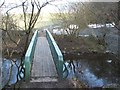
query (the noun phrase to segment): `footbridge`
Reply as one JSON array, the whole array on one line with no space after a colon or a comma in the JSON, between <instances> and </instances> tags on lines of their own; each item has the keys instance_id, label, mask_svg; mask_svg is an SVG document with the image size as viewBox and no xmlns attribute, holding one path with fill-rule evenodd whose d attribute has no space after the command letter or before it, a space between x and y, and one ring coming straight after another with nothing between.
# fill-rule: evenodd
<instances>
[{"instance_id":1,"label":"footbridge","mask_svg":"<svg viewBox=\"0 0 120 90\"><path fill-rule=\"evenodd\" d=\"M64 65L63 56L59 48L50 32L48 30L44 31L40 31L36 30L34 33L25 56L24 62L25 68L25 81L36 82L57 82L58 80L58 78L63 78L63 67Z\"/></svg>"}]
</instances>

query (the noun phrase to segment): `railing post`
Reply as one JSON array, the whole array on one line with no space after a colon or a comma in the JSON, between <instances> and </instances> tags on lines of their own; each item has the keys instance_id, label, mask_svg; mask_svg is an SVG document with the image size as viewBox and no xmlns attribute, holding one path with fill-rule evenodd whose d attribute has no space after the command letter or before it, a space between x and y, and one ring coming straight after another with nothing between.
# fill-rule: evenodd
<instances>
[{"instance_id":1,"label":"railing post","mask_svg":"<svg viewBox=\"0 0 120 90\"><path fill-rule=\"evenodd\" d=\"M58 57L59 65L59 74L62 79L63 77L63 57L61 56Z\"/></svg>"},{"instance_id":2,"label":"railing post","mask_svg":"<svg viewBox=\"0 0 120 90\"><path fill-rule=\"evenodd\" d=\"M25 80L27 83L30 79L30 70L31 68L30 57L25 57Z\"/></svg>"}]
</instances>

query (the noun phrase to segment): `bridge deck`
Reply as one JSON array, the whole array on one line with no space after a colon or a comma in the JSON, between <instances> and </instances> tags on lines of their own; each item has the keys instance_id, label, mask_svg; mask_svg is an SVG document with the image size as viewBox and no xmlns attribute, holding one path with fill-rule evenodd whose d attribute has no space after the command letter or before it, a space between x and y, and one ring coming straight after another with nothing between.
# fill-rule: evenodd
<instances>
[{"instance_id":1,"label":"bridge deck","mask_svg":"<svg viewBox=\"0 0 120 90\"><path fill-rule=\"evenodd\" d=\"M34 56L32 67L31 76L31 80L32 78L31 82L52 82L57 81L57 77L58 77L56 69L52 56L49 46L48 42L46 38L47 37L41 36L43 37L38 37L38 38L35 51Z\"/></svg>"}]
</instances>

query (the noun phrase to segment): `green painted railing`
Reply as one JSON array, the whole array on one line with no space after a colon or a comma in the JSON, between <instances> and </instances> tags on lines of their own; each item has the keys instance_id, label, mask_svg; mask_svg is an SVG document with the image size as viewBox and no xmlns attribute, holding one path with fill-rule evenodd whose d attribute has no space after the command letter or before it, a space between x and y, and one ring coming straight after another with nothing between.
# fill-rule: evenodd
<instances>
[{"instance_id":1,"label":"green painted railing","mask_svg":"<svg viewBox=\"0 0 120 90\"><path fill-rule=\"evenodd\" d=\"M31 65L33 58L35 49L38 36L38 31L36 30L34 34L28 47L27 51L25 55L24 66L25 64L25 80L28 81L30 80L30 77Z\"/></svg>"},{"instance_id":2,"label":"green painted railing","mask_svg":"<svg viewBox=\"0 0 120 90\"><path fill-rule=\"evenodd\" d=\"M63 56L60 50L53 37L49 31L47 29L46 31L46 36L50 47L53 58L55 63L58 74L60 77L61 78L63 78Z\"/></svg>"}]
</instances>

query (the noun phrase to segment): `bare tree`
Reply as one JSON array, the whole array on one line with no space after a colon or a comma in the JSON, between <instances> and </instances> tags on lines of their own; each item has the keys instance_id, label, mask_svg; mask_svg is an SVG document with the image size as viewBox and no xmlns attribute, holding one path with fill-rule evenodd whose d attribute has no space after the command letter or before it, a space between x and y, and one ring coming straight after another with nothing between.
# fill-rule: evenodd
<instances>
[{"instance_id":1,"label":"bare tree","mask_svg":"<svg viewBox=\"0 0 120 90\"><path fill-rule=\"evenodd\" d=\"M50 3L54 1L54 0L49 1L45 0L47 1L41 4L38 0L31 0L30 3L30 5L28 5L26 4L30 1L29 0L25 0L27 1L22 2L22 4L18 5L13 7L8 10L7 11L5 16L1 18L4 20L2 20L3 22L2 21L3 26L1 27L0 28L2 30L4 30L2 31L6 33L2 33L5 35L5 38L3 36L3 42L6 47L10 47L8 45L9 41L8 44L5 39L6 39L6 37L10 39L9 40L13 43L14 43L15 47L13 48L17 48L16 49L21 47L20 45L20 42L24 40L21 39L23 39L26 41L22 43L26 43L25 44L24 48L22 45L21 51L22 49L23 52L21 57L21 61L19 67L16 63L16 61L11 61L17 66L18 70L17 79L18 82L18 75L21 79L22 77L20 75L20 71L21 73L23 68L24 70L23 63L24 57L27 50L27 48L29 44L30 35L33 30L34 27L40 15L40 13L42 9L43 8ZM21 8L23 12L23 18L22 18L24 22L24 29L17 25L15 21L14 16L15 15L9 13L14 9L18 9L16 8ZM17 39L13 36L16 34L15 31L18 30L18 31L22 29L24 32L25 30L25 38L21 38L21 34L20 36L21 33L18 32L17 34L19 37L19 39L15 40ZM8 49L6 50L8 53L9 58L12 57L13 53L14 55L15 50L12 49L8 50ZM30 11L29 12L28 14L28 9L29 10L32 10ZM10 74L9 81L11 77L11 76ZM13 30L13 34L11 33ZM12 72L11 68L10 71L11 72ZM12 69L13 64L11 67ZM7 85L9 82L8 80ZM37 12L36 10L37 8ZM27 15L29 14L29 16ZM20 47L18 47L19 45ZM17 49L16 51L18 51Z\"/></svg>"},{"instance_id":2,"label":"bare tree","mask_svg":"<svg viewBox=\"0 0 120 90\"><path fill-rule=\"evenodd\" d=\"M27 0L23 2L22 3L21 5L17 5L13 7L8 10L7 9L6 16L3 17L2 20L3 18L2 22L3 20L2 24L3 22L3 27L0 28L2 30L5 32L6 32L7 35L12 42L17 46L19 46L19 41L20 43L21 39L16 40L18 41L14 40L14 36L12 39L11 33L10 35L9 31L17 29L21 29L21 27L16 25L15 20L13 20L13 16L14 18L13 13L11 16L9 12L13 10L14 9L19 8L17 7L22 7L23 12L23 16L24 26L25 26L23 30L27 31L26 32L25 39L24 37L25 41L25 45L24 50L22 49L23 50L23 54L22 57L24 57L25 53L26 53L29 42L30 34L32 31L32 30L34 27L40 15L41 9L47 5L51 2L52 2L55 0L47 1L45 3L41 4L40 3L38 0L31 0L30 5L28 5L26 4L30 1L28 0ZM29 16L28 18L28 11L27 13L28 8L30 11L30 7L31 9ZM18 36L20 36L19 34L18 32ZM12 57L12 54L8 54L11 55ZM2 6L4 4L3 2ZM13 53L13 52L14 51L10 52ZM37 13L36 11L37 8ZM7 45L6 43L5 45Z\"/></svg>"},{"instance_id":3,"label":"bare tree","mask_svg":"<svg viewBox=\"0 0 120 90\"><path fill-rule=\"evenodd\" d=\"M27 15L27 9L30 7L26 6L26 1L22 3L23 12L24 20L24 24L26 32L26 36L25 45L23 56L24 56L28 46L29 42L29 38L30 34L36 23L40 15L41 9L47 5L51 2L52 2L55 0L47 1L41 5L39 1L37 0L31 0L31 5L32 9L31 10L31 14L29 15L30 19L28 21L27 18L28 20ZM35 8L37 8L37 12L35 12Z\"/></svg>"},{"instance_id":4,"label":"bare tree","mask_svg":"<svg viewBox=\"0 0 120 90\"><path fill-rule=\"evenodd\" d=\"M54 16L57 17L52 19L55 20L57 19L61 24L60 24L62 28L66 31L68 35L73 35L71 36L76 35L74 36L78 35L79 31L86 27L87 27L87 26L89 23L91 19L89 15L90 12L88 12L87 8L83 6L80 2L75 2L77 3L70 3L62 7L63 8L58 10L60 11Z\"/></svg>"},{"instance_id":5,"label":"bare tree","mask_svg":"<svg viewBox=\"0 0 120 90\"><path fill-rule=\"evenodd\" d=\"M4 5L5 1L6 0L4 0L0 6L0 8Z\"/></svg>"}]
</instances>

